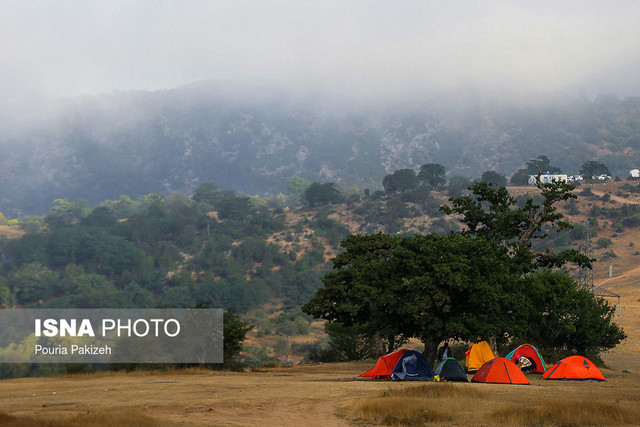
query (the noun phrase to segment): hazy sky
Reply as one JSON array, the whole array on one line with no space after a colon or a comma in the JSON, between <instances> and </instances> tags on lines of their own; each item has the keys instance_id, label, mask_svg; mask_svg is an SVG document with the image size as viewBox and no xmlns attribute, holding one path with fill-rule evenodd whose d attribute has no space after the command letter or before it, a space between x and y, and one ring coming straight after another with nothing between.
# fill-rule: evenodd
<instances>
[{"instance_id":1,"label":"hazy sky","mask_svg":"<svg viewBox=\"0 0 640 427\"><path fill-rule=\"evenodd\" d=\"M21 99L41 95L71 95L135 89L151 90L174 87L205 79L221 79L363 94L405 93L418 89L444 91L465 88L483 91L529 92L582 91L587 94L606 93L640 96L640 2L611 0L444 1L331 1L209 0L205 1L69 0L52 1L0 0L0 87L4 99Z\"/></svg>"}]
</instances>

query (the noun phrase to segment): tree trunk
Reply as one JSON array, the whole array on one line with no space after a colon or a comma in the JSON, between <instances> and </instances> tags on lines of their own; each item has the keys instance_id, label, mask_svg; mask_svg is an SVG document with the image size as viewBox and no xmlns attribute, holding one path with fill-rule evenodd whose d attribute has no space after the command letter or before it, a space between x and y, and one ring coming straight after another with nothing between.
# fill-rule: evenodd
<instances>
[{"instance_id":1,"label":"tree trunk","mask_svg":"<svg viewBox=\"0 0 640 427\"><path fill-rule=\"evenodd\" d=\"M497 358L498 356L497 345L497 341L495 336L491 336L489 339L489 344L492 351Z\"/></svg>"},{"instance_id":2,"label":"tree trunk","mask_svg":"<svg viewBox=\"0 0 640 427\"><path fill-rule=\"evenodd\" d=\"M432 338L421 338L424 345L424 350L422 353L425 357L429 364L431 364L433 370L435 367L436 362L438 345L441 340L436 338Z\"/></svg>"},{"instance_id":3,"label":"tree trunk","mask_svg":"<svg viewBox=\"0 0 640 427\"><path fill-rule=\"evenodd\" d=\"M376 358L381 356L385 354L384 351L384 345L382 337L378 334L375 334L372 338L371 343L371 347L372 357Z\"/></svg>"},{"instance_id":4,"label":"tree trunk","mask_svg":"<svg viewBox=\"0 0 640 427\"><path fill-rule=\"evenodd\" d=\"M392 336L388 338L388 341L386 354L388 354L394 351L395 351L395 338L396 337Z\"/></svg>"}]
</instances>

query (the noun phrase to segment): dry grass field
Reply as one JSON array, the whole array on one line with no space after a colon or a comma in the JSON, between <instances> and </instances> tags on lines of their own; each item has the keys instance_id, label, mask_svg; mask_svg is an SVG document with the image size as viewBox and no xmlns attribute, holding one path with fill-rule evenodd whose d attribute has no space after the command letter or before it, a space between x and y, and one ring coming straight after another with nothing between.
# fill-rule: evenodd
<instances>
[{"instance_id":1,"label":"dry grass field","mask_svg":"<svg viewBox=\"0 0 640 427\"><path fill-rule=\"evenodd\" d=\"M0 236L1 236L13 239L14 238L18 238L25 234L25 232L16 226L2 225L0 225Z\"/></svg>"},{"instance_id":2,"label":"dry grass field","mask_svg":"<svg viewBox=\"0 0 640 427\"><path fill-rule=\"evenodd\" d=\"M77 375L54 378L27 378L0 381L0 426L169 426L174 425L193 426L216 425L249 426L253 425L320 426L357 424L508 425L640 425L640 378L638 374L604 370L607 381L602 383L547 381L536 375L528 376L532 384L527 386L463 383L409 383L364 380L356 377L370 367L371 363L344 363L269 369L256 372L214 372L199 370L164 372L110 373L91 375Z\"/></svg>"}]
</instances>

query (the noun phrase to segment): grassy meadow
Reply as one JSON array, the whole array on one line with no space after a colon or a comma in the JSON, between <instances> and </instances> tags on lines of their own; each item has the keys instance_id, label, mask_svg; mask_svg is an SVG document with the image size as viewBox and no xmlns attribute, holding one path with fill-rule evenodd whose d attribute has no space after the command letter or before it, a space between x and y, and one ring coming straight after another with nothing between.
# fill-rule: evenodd
<instances>
[{"instance_id":1,"label":"grassy meadow","mask_svg":"<svg viewBox=\"0 0 640 427\"><path fill-rule=\"evenodd\" d=\"M530 385L511 385L460 383L418 383L363 380L356 377L370 367L372 363L358 362L266 369L248 372L212 372L203 370L161 371L75 375L53 378L27 378L0 381L0 425L7 426L172 426L238 425L327 426L337 425L499 425L510 426L533 425L640 425L640 378L638 374L604 370L607 381L602 383L547 381L536 375L529 375Z\"/></svg>"}]
</instances>

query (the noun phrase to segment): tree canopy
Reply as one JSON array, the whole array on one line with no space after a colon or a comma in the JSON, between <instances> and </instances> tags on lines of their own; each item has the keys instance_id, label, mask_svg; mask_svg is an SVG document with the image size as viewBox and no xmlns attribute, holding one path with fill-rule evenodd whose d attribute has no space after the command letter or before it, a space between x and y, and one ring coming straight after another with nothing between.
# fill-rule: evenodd
<instances>
[{"instance_id":1,"label":"tree canopy","mask_svg":"<svg viewBox=\"0 0 640 427\"><path fill-rule=\"evenodd\" d=\"M532 159L525 163L525 167L520 169L514 173L510 180L511 185L527 185L530 176L534 175L534 176L541 172L559 173L562 171L561 168L551 165L550 159L544 155L538 155L537 159Z\"/></svg>"},{"instance_id":2,"label":"tree canopy","mask_svg":"<svg viewBox=\"0 0 640 427\"><path fill-rule=\"evenodd\" d=\"M521 208L504 188L481 182L470 186L473 195L451 199L452 207L443 207L443 212L460 214L467 227L467 231L442 235L430 234L405 237L382 234L348 236L342 243L343 252L333 259L334 271L322 277L323 286L302 309L308 314L382 337L390 351L408 337L416 337L424 341L426 353L433 358L438 342L448 338L472 340L478 337L504 340L509 338L536 339L539 344L555 351L598 351L613 347L625 337L624 332L611 319L612 309L605 302L578 288L577 283L563 270L551 271L548 267L560 267L570 260L590 267L590 260L575 251L537 253L531 250L533 239L544 238L544 226L568 227L554 207L556 202L572 198L571 187L564 183L543 184L537 180L544 201L539 206L530 198ZM543 337L544 325L557 327L547 340ZM579 331L571 325L581 321L591 332Z\"/></svg>"},{"instance_id":3,"label":"tree canopy","mask_svg":"<svg viewBox=\"0 0 640 427\"><path fill-rule=\"evenodd\" d=\"M575 262L582 266L591 267L591 261L574 250L566 250L557 253L549 250L543 253L531 251L534 240L546 238L545 226L560 230L573 227L563 219L563 215L557 211L556 203L578 198L572 191L575 187L564 182L552 183L542 183L538 177L537 182L542 198L542 204L536 204L530 196L521 207L505 187L496 187L487 182L478 182L469 187L473 194L469 196L450 198L451 206L444 205L440 208L444 213L461 215L461 220L468 229L462 233L480 236L510 248L513 254L517 254L530 270L540 267L559 267L570 261Z\"/></svg>"},{"instance_id":4,"label":"tree canopy","mask_svg":"<svg viewBox=\"0 0 640 427\"><path fill-rule=\"evenodd\" d=\"M489 183L495 186L500 187L504 187L507 185L507 181L506 176L495 171L485 171L482 175L480 181Z\"/></svg>"},{"instance_id":5,"label":"tree canopy","mask_svg":"<svg viewBox=\"0 0 640 427\"><path fill-rule=\"evenodd\" d=\"M385 176L382 183L385 191L389 193L402 192L414 189L418 186L419 181L414 169L399 169L390 174Z\"/></svg>"},{"instance_id":6,"label":"tree canopy","mask_svg":"<svg viewBox=\"0 0 640 427\"><path fill-rule=\"evenodd\" d=\"M517 286L519 271L510 263L506 249L481 238L458 234L394 237L384 234L350 236L342 242L343 252L334 259L334 271L323 278L324 285L302 309L310 315L348 326L358 325L361 329L384 338L390 351L405 338L416 337L421 338L430 351L434 351L438 343L445 338L473 339L478 336L491 336L507 332L514 333L521 326L514 313L521 303L513 286Z\"/></svg>"},{"instance_id":7,"label":"tree canopy","mask_svg":"<svg viewBox=\"0 0 640 427\"><path fill-rule=\"evenodd\" d=\"M336 184L331 182L323 183L314 182L305 189L303 194L306 201L312 206L325 204L336 203L342 200L342 195Z\"/></svg>"},{"instance_id":8,"label":"tree canopy","mask_svg":"<svg viewBox=\"0 0 640 427\"><path fill-rule=\"evenodd\" d=\"M593 160L591 160L586 162L581 166L580 173L583 174L586 179L591 179L592 177L596 177L603 174L610 175L610 172L607 166L600 162Z\"/></svg>"},{"instance_id":9,"label":"tree canopy","mask_svg":"<svg viewBox=\"0 0 640 427\"><path fill-rule=\"evenodd\" d=\"M418 175L418 179L422 184L426 185L432 189L436 190L438 186L446 184L445 172L445 168L441 165L436 163L429 163L421 166Z\"/></svg>"}]
</instances>

